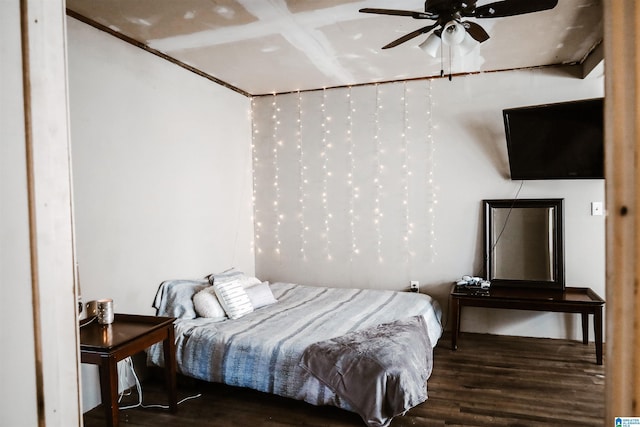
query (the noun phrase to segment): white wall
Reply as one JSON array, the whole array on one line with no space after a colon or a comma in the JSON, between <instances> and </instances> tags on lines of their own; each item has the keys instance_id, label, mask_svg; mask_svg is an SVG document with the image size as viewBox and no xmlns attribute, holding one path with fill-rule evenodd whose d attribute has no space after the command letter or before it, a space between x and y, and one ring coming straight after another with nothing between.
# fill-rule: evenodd
<instances>
[{"instance_id":1,"label":"white wall","mask_svg":"<svg viewBox=\"0 0 640 427\"><path fill-rule=\"evenodd\" d=\"M481 200L493 198L514 198L521 182L510 180L502 114L504 108L603 96L603 77L584 80L574 77L571 67L481 74L428 81L416 81L255 98L254 103L254 177L256 229L256 270L262 279L344 287L407 289L410 280L420 280L422 290L435 296L446 310L450 284L465 274L482 274L482 229ZM605 266L604 217L590 217L590 201L604 201L604 180L525 181L518 198L565 198L566 280L568 286L588 286L604 296ZM468 331L534 336L579 338L579 319L574 315L475 309L464 309L462 329Z\"/></svg>"},{"instance_id":2,"label":"white wall","mask_svg":"<svg viewBox=\"0 0 640 427\"><path fill-rule=\"evenodd\" d=\"M0 389L0 411L3 424L33 426L37 425L38 417L36 394L35 361L30 262L26 158L23 105L19 2L0 2L0 77L0 125L2 142L0 146L0 307L0 337L3 347L17 349L21 351L1 351L0 356L0 366L3 385ZM20 411L16 410L16 396L20 396Z\"/></svg>"},{"instance_id":3,"label":"white wall","mask_svg":"<svg viewBox=\"0 0 640 427\"><path fill-rule=\"evenodd\" d=\"M249 273L254 273L251 173L250 100L238 94L68 17L68 33L73 169L78 259L81 291L85 301L101 298L113 298L116 313L154 314L151 304L160 282L167 279L196 278L234 266ZM95 390L95 385L87 385L89 375L84 376L85 389ZM96 402L89 402L85 393L85 411Z\"/></svg>"}]
</instances>

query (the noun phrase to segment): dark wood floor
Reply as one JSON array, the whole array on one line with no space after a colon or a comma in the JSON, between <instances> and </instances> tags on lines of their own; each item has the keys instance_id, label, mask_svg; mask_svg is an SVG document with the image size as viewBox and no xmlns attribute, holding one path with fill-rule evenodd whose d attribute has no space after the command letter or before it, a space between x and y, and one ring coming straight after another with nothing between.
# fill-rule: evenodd
<instances>
[{"instance_id":1,"label":"dark wood floor","mask_svg":"<svg viewBox=\"0 0 640 427\"><path fill-rule=\"evenodd\" d=\"M462 334L457 352L450 351L450 338L446 333L436 348L433 374L428 382L429 400L391 421L391 427L422 426L602 426L604 421L604 368L595 364L595 351L593 343L587 346L574 341L472 334ZM201 397L186 401L179 406L178 413L174 415L165 410L138 408L120 411L121 426L176 426L185 427L224 426L308 426L361 427L365 425L356 414L330 407L317 407L301 402L248 390L216 384L208 384L180 378L178 393L178 399L200 393ZM167 403L162 381L148 380L143 384L144 404ZM85 413L84 422L86 427L105 426L102 406ZM137 396L124 397L122 404L137 400Z\"/></svg>"}]
</instances>

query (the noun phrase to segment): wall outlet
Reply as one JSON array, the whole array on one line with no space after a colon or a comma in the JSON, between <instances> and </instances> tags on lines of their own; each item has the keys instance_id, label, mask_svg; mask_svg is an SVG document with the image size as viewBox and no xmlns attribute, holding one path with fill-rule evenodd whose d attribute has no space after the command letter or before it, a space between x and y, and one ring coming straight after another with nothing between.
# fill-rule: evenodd
<instances>
[{"instance_id":1,"label":"wall outlet","mask_svg":"<svg viewBox=\"0 0 640 427\"><path fill-rule=\"evenodd\" d=\"M413 292L419 292L419 281L415 281L413 280L411 281L410 282L410 291Z\"/></svg>"}]
</instances>

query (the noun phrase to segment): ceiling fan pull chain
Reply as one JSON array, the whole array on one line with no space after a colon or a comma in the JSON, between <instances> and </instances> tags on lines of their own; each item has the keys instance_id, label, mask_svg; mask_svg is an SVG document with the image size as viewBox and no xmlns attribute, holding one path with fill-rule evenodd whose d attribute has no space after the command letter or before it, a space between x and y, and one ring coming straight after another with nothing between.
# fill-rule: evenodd
<instances>
[{"instance_id":1,"label":"ceiling fan pull chain","mask_svg":"<svg viewBox=\"0 0 640 427\"><path fill-rule=\"evenodd\" d=\"M452 48L453 47L449 46L449 81L452 81Z\"/></svg>"},{"instance_id":2,"label":"ceiling fan pull chain","mask_svg":"<svg viewBox=\"0 0 640 427\"><path fill-rule=\"evenodd\" d=\"M442 78L444 75L444 57L443 59L444 52L443 54L444 47L441 36L440 39L440 54L441 64L440 77Z\"/></svg>"}]
</instances>

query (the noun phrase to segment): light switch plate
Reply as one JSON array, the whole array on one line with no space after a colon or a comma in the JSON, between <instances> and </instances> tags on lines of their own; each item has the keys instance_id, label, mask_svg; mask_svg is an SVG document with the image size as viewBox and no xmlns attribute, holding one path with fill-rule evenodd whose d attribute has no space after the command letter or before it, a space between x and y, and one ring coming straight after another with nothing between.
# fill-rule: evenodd
<instances>
[{"instance_id":1,"label":"light switch plate","mask_svg":"<svg viewBox=\"0 0 640 427\"><path fill-rule=\"evenodd\" d=\"M591 215L594 216L600 216L604 214L603 202L592 202L591 205Z\"/></svg>"}]
</instances>

